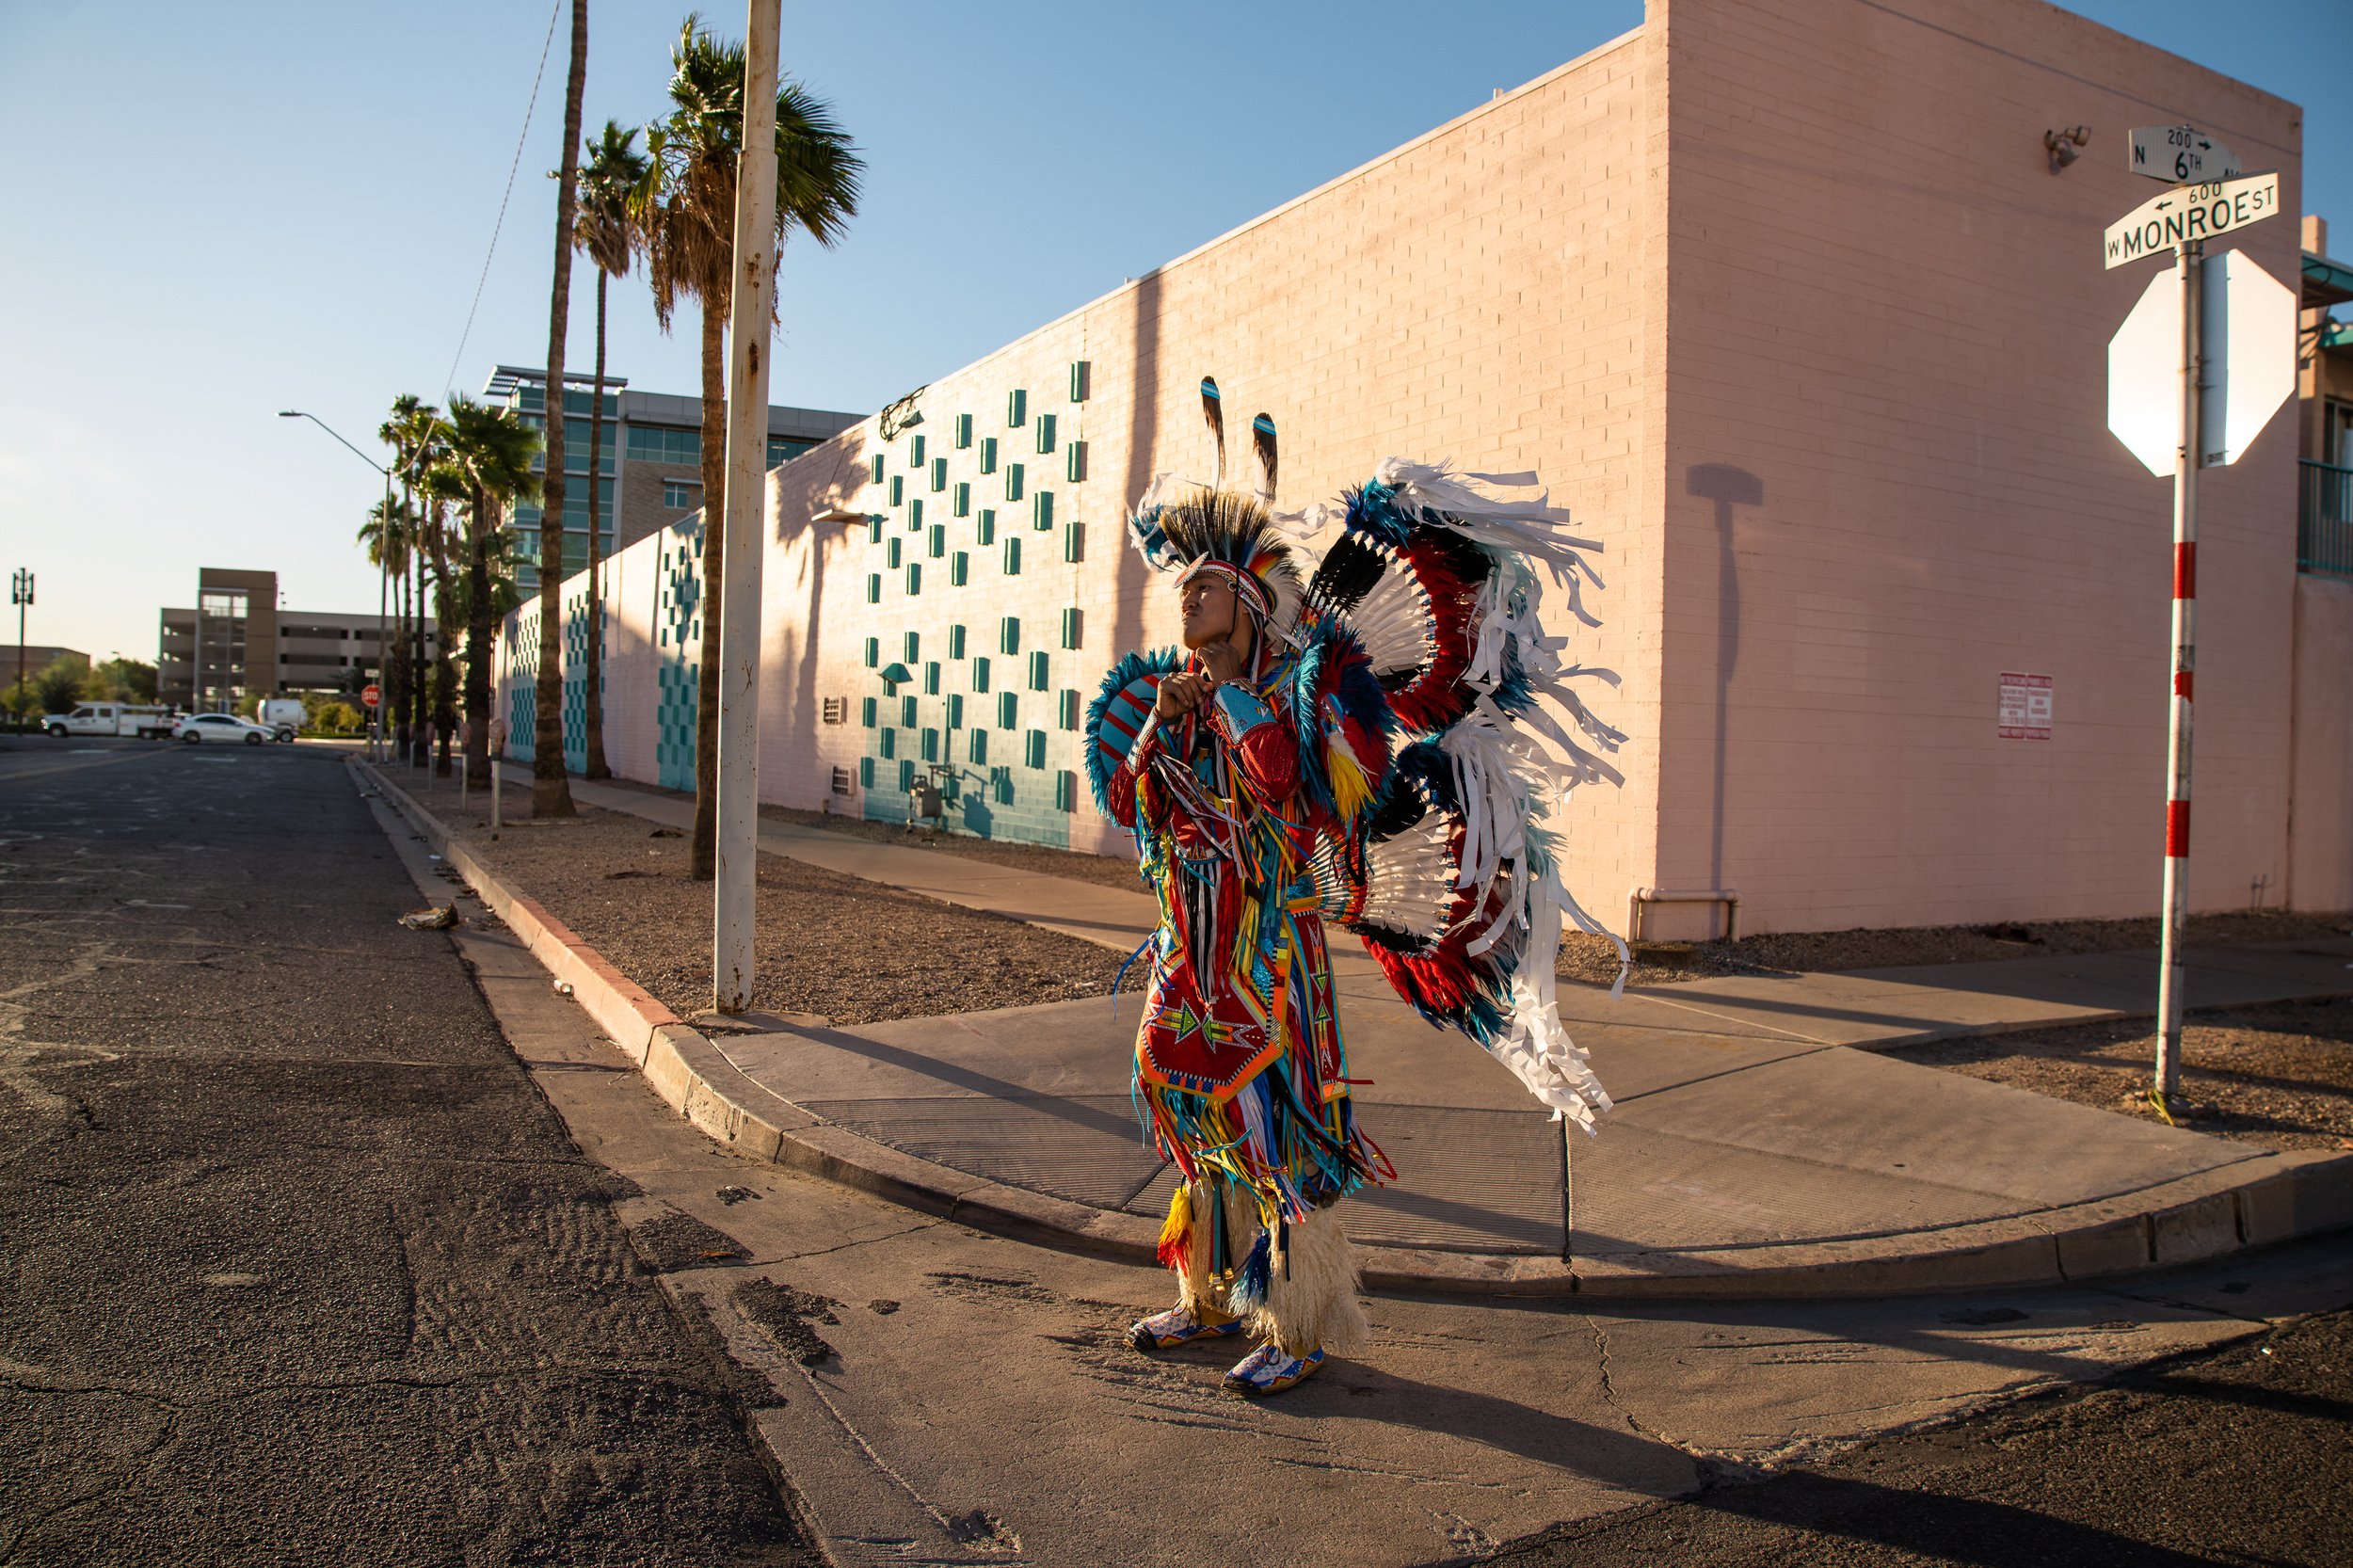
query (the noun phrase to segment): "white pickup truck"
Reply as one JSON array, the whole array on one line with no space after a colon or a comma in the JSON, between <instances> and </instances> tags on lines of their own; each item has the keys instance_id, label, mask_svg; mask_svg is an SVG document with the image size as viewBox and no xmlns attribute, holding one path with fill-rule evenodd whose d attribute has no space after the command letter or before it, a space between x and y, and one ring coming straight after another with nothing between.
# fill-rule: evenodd
<instances>
[{"instance_id":1,"label":"white pickup truck","mask_svg":"<svg viewBox=\"0 0 2353 1568\"><path fill-rule=\"evenodd\" d=\"M162 739L172 733L173 716L163 707L106 702L79 704L71 713L47 717L43 722L49 735L61 739L75 736L115 736Z\"/></svg>"}]
</instances>

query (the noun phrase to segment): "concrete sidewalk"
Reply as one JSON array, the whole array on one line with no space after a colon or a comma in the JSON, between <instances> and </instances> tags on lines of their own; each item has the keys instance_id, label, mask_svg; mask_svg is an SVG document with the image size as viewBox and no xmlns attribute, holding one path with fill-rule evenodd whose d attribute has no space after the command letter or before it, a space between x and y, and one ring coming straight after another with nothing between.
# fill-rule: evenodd
<instances>
[{"instance_id":1,"label":"concrete sidewalk","mask_svg":"<svg viewBox=\"0 0 2353 1568\"><path fill-rule=\"evenodd\" d=\"M2145 1013L2155 989L2153 953L2026 959L1872 972L1717 979L1627 992L1564 985L1561 1010L1620 1104L1596 1139L1562 1135L1506 1072L1463 1039L1430 1029L1391 995L1368 958L1353 953L1339 977L1364 1123L1400 1167L1399 1182L1351 1203L1370 1280L1396 1287L1666 1294L1857 1293L2087 1277L2201 1257L2353 1221L2353 1157L2282 1156L1871 1054L1857 1048ZM1174 1175L1140 1140L1127 1085L1137 1004L1131 996L841 1029L758 1018L688 1031L664 1015L609 1024L617 1039L635 1027L649 1074L677 1080L680 1108L728 1138L748 1138L778 1158L913 1202L1096 1250L1146 1255ZM762 847L811 863L1066 932L1124 952L1141 939L1151 913L1146 896L925 850L762 822ZM2191 1000L2201 1007L2353 993L2353 940L2200 951ZM575 782L579 799L678 824L692 812L684 800ZM493 901L515 898L453 849L451 857ZM438 840L440 826L408 802L410 816ZM520 930L533 911L500 909Z\"/></svg>"}]
</instances>

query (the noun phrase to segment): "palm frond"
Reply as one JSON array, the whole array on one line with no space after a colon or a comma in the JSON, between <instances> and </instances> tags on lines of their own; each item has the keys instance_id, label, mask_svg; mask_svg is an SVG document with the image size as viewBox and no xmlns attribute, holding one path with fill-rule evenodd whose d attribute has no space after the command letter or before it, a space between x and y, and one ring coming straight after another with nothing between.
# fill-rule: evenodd
<instances>
[{"instance_id":1,"label":"palm frond","mask_svg":"<svg viewBox=\"0 0 2353 1568\"><path fill-rule=\"evenodd\" d=\"M714 40L690 14L673 49L672 112L647 128L647 161L625 203L646 261L659 323L667 331L680 298L692 297L705 311L725 312L730 305L737 173L743 131L744 45ZM864 164L829 105L797 81L780 84L776 106L777 205L776 232L781 244L796 227L828 247L836 242L856 212Z\"/></svg>"}]
</instances>

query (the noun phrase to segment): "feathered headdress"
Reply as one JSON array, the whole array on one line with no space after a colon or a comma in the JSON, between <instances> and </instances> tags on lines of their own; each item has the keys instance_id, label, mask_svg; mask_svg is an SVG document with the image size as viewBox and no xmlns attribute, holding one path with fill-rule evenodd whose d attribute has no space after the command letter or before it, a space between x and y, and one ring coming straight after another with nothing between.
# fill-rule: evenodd
<instances>
[{"instance_id":1,"label":"feathered headdress","mask_svg":"<svg viewBox=\"0 0 2353 1568\"><path fill-rule=\"evenodd\" d=\"M1253 422L1253 442L1262 474L1256 495L1244 495L1223 488L1225 462L1224 424L1218 389L1213 378L1204 378L1201 389L1205 419L1216 445L1216 464L1212 481L1206 486L1164 473L1156 476L1129 518L1130 541L1154 570L1181 572L1179 581L1212 572L1227 582L1263 632L1291 641L1305 585L1293 551L1268 508L1273 494L1276 463L1275 428L1271 417L1259 413Z\"/></svg>"}]
</instances>

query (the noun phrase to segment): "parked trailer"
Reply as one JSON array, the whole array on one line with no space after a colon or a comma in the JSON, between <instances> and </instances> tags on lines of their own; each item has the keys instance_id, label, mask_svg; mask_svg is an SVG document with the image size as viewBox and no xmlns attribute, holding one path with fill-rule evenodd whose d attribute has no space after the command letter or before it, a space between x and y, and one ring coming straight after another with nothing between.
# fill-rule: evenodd
<instances>
[{"instance_id":1,"label":"parked trailer","mask_svg":"<svg viewBox=\"0 0 2353 1568\"><path fill-rule=\"evenodd\" d=\"M253 721L270 730L275 741L290 744L296 740L300 728L306 721L306 705L298 698L264 698L258 703Z\"/></svg>"}]
</instances>

